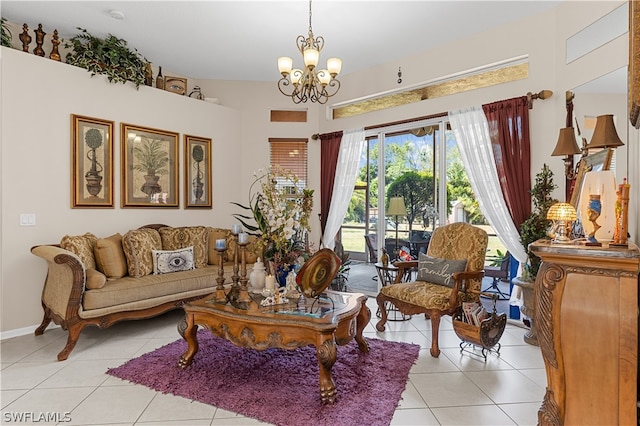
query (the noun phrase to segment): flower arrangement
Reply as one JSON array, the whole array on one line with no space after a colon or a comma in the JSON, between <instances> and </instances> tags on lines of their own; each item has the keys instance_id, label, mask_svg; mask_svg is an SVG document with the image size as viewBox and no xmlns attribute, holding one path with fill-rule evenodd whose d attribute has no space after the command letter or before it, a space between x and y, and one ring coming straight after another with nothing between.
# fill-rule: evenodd
<instances>
[{"instance_id":1,"label":"flower arrangement","mask_svg":"<svg viewBox=\"0 0 640 426\"><path fill-rule=\"evenodd\" d=\"M313 190L302 188L298 178L292 171L271 167L254 173L255 179L249 190L249 206L238 203L231 203L251 212L251 215L233 214L251 234L259 237L258 244L264 253L264 257L268 262L271 274L275 274L279 281L293 268L299 268L310 255L310 250L307 240L307 235L310 230L309 218L312 208ZM255 220L255 225L248 223L251 219Z\"/></svg>"}]
</instances>

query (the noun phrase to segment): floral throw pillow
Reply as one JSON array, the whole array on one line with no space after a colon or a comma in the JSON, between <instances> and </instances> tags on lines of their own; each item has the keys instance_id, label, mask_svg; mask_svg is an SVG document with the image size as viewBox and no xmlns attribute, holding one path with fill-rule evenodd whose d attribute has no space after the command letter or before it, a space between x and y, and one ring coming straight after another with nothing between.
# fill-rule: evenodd
<instances>
[{"instance_id":1,"label":"floral throw pillow","mask_svg":"<svg viewBox=\"0 0 640 426\"><path fill-rule=\"evenodd\" d=\"M208 243L209 235L205 226L193 226L189 227L164 227L159 229L159 233L162 241L162 250L176 250L188 247L193 247L195 267L200 268L206 267L208 262Z\"/></svg>"},{"instance_id":2,"label":"floral throw pillow","mask_svg":"<svg viewBox=\"0 0 640 426\"><path fill-rule=\"evenodd\" d=\"M96 264L94 256L94 248L98 238L93 233L85 233L84 235L74 236L65 235L61 240L60 247L77 255L83 263L86 269L96 269Z\"/></svg>"},{"instance_id":3,"label":"floral throw pillow","mask_svg":"<svg viewBox=\"0 0 640 426\"><path fill-rule=\"evenodd\" d=\"M430 283L443 285L451 288L455 285L451 275L457 272L462 272L466 270L467 260L449 260L431 257L420 252L418 262L418 272L417 281L425 281Z\"/></svg>"},{"instance_id":4,"label":"floral throw pillow","mask_svg":"<svg viewBox=\"0 0 640 426\"><path fill-rule=\"evenodd\" d=\"M142 228L129 231L123 236L122 241L124 251L128 266L129 276L137 278L149 275L153 272L153 265L152 250L162 250L162 242L158 231L150 228Z\"/></svg>"},{"instance_id":5,"label":"floral throw pillow","mask_svg":"<svg viewBox=\"0 0 640 426\"><path fill-rule=\"evenodd\" d=\"M157 275L194 269L194 251L192 246L183 249L173 250L152 250L153 264L153 273Z\"/></svg>"}]
</instances>

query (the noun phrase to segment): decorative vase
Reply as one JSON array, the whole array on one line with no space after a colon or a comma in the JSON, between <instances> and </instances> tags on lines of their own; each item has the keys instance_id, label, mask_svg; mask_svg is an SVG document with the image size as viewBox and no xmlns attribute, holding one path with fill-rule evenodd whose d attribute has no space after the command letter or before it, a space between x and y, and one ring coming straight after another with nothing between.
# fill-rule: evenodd
<instances>
[{"instance_id":1,"label":"decorative vase","mask_svg":"<svg viewBox=\"0 0 640 426\"><path fill-rule=\"evenodd\" d=\"M266 276L266 269L261 259L258 258L254 265L249 277L253 293L262 293L265 286Z\"/></svg>"},{"instance_id":2,"label":"decorative vase","mask_svg":"<svg viewBox=\"0 0 640 426\"><path fill-rule=\"evenodd\" d=\"M290 265L286 267L279 265L276 269L276 282L278 283L279 287L285 287L287 282L287 277L289 273L293 270L293 265Z\"/></svg>"},{"instance_id":3,"label":"decorative vase","mask_svg":"<svg viewBox=\"0 0 640 426\"><path fill-rule=\"evenodd\" d=\"M86 189L92 196L97 197L100 192L102 188L101 182L103 178L100 176L87 173L85 177L86 181Z\"/></svg>"}]
</instances>

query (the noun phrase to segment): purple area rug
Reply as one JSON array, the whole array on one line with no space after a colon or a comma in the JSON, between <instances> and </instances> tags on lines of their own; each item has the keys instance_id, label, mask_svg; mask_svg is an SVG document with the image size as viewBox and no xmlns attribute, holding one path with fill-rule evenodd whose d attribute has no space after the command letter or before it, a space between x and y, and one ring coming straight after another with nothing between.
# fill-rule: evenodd
<instances>
[{"instance_id":1,"label":"purple area rug","mask_svg":"<svg viewBox=\"0 0 640 426\"><path fill-rule=\"evenodd\" d=\"M344 346L338 346L338 355L332 371L338 394L336 404L323 406L320 401L318 364L315 349L311 346L292 351L273 349L262 351L239 348L223 339L201 329L198 333L199 348L190 367L184 370L178 367L179 357L186 351L187 343L181 339L127 362L120 367L109 369L107 374L165 393L174 394L277 425L305 425L316 424L339 425L389 425L406 384L410 368L418 357L419 349L418 345L367 338L370 353L360 353L355 340Z\"/></svg>"}]
</instances>

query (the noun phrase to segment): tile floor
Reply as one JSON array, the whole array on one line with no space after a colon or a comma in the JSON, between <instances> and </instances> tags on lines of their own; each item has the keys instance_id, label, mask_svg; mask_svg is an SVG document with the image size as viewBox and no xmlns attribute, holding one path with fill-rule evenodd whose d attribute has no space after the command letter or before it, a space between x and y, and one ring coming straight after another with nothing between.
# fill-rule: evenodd
<instances>
[{"instance_id":1,"label":"tile floor","mask_svg":"<svg viewBox=\"0 0 640 426\"><path fill-rule=\"evenodd\" d=\"M215 407L158 392L106 375L105 370L178 339L176 324L182 315L178 310L157 318L119 323L104 331L93 327L85 329L68 360L58 363L55 357L65 344L67 334L59 328L49 329L41 336L28 335L0 341L1 357L1 424L17 424L11 416L21 413L59 413L63 425L246 425L263 423ZM501 340L502 346L500 356L490 353L487 360L460 352L459 343L448 316L441 322L440 345L442 352L438 359L429 355L431 324L422 314L404 322L389 322L385 333L375 332L376 299L370 298L367 302L372 311L372 320L365 330L365 336L420 344L422 348L392 421L393 425L535 425L547 382L540 349L522 342L525 329L509 323ZM57 424L38 421L30 424Z\"/></svg>"}]
</instances>

